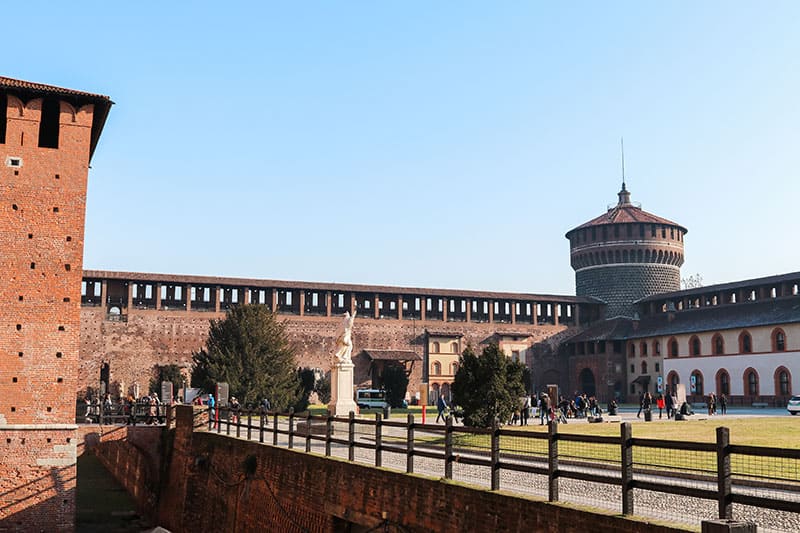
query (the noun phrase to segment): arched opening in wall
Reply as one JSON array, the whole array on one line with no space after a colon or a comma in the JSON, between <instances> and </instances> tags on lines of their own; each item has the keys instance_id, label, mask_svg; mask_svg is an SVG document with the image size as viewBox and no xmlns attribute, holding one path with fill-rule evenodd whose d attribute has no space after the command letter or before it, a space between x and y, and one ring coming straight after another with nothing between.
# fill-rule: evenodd
<instances>
[{"instance_id":1,"label":"arched opening in wall","mask_svg":"<svg viewBox=\"0 0 800 533\"><path fill-rule=\"evenodd\" d=\"M653 341L653 352L655 356L660 356L661 354L661 350L660 343L658 340L654 340L656 341Z\"/></svg>"},{"instance_id":2,"label":"arched opening in wall","mask_svg":"<svg viewBox=\"0 0 800 533\"><path fill-rule=\"evenodd\" d=\"M614 253L614 260L616 263L620 263L621 261L621 255L619 250L616 250Z\"/></svg>"},{"instance_id":3,"label":"arched opening in wall","mask_svg":"<svg viewBox=\"0 0 800 533\"><path fill-rule=\"evenodd\" d=\"M622 261L626 263L629 262L629 254L628 250L624 250L623 253Z\"/></svg>"},{"instance_id":4,"label":"arched opening in wall","mask_svg":"<svg viewBox=\"0 0 800 533\"><path fill-rule=\"evenodd\" d=\"M642 375L646 375L648 372L648 366L646 361L642 361L641 364L641 373Z\"/></svg>"},{"instance_id":5,"label":"arched opening in wall","mask_svg":"<svg viewBox=\"0 0 800 533\"><path fill-rule=\"evenodd\" d=\"M693 370L690 376L690 388L691 394L700 396L704 396L704 388L703 377L702 373L698 370Z\"/></svg>"},{"instance_id":6,"label":"arched opening in wall","mask_svg":"<svg viewBox=\"0 0 800 533\"><path fill-rule=\"evenodd\" d=\"M755 397L759 395L759 378L758 374L756 370L752 368L748 368L743 374L744 388L745 396L751 397Z\"/></svg>"},{"instance_id":7,"label":"arched opening in wall","mask_svg":"<svg viewBox=\"0 0 800 533\"><path fill-rule=\"evenodd\" d=\"M432 369L431 371L432 375L438 376L441 375L441 366L440 362L437 361L432 364Z\"/></svg>"},{"instance_id":8,"label":"arched opening in wall","mask_svg":"<svg viewBox=\"0 0 800 533\"><path fill-rule=\"evenodd\" d=\"M740 333L739 338L739 353L752 353L752 338L748 331L745 330Z\"/></svg>"},{"instance_id":9,"label":"arched opening in wall","mask_svg":"<svg viewBox=\"0 0 800 533\"><path fill-rule=\"evenodd\" d=\"M657 258L657 262L659 263L663 263L664 254L662 250L659 250L658 253Z\"/></svg>"},{"instance_id":10,"label":"arched opening in wall","mask_svg":"<svg viewBox=\"0 0 800 533\"><path fill-rule=\"evenodd\" d=\"M678 373L675 371L670 371L667 377L667 383L669 388L668 392L671 394L675 394L677 390L677 387L680 383L680 379Z\"/></svg>"},{"instance_id":11,"label":"arched opening in wall","mask_svg":"<svg viewBox=\"0 0 800 533\"><path fill-rule=\"evenodd\" d=\"M771 337L772 337L772 350L781 352L786 350L786 337L784 332L781 328L777 328L773 330Z\"/></svg>"},{"instance_id":12,"label":"arched opening in wall","mask_svg":"<svg viewBox=\"0 0 800 533\"><path fill-rule=\"evenodd\" d=\"M642 261L643 263L643 254L644 256L643 250L639 249L637 252L637 261L641 263Z\"/></svg>"},{"instance_id":13,"label":"arched opening in wall","mask_svg":"<svg viewBox=\"0 0 800 533\"><path fill-rule=\"evenodd\" d=\"M669 340L668 345L669 349L668 350L668 357L679 357L679 345L677 340L674 337Z\"/></svg>"},{"instance_id":14,"label":"arched opening in wall","mask_svg":"<svg viewBox=\"0 0 800 533\"><path fill-rule=\"evenodd\" d=\"M458 370L458 364L459 363L455 362L451 364L451 376L452 374L454 377Z\"/></svg>"},{"instance_id":15,"label":"arched opening in wall","mask_svg":"<svg viewBox=\"0 0 800 533\"><path fill-rule=\"evenodd\" d=\"M712 337L712 347L714 355L724 355L724 340L721 334L717 333Z\"/></svg>"},{"instance_id":16,"label":"arched opening in wall","mask_svg":"<svg viewBox=\"0 0 800 533\"><path fill-rule=\"evenodd\" d=\"M689 342L690 352L690 356L701 356L701 343L699 337L695 336L692 336Z\"/></svg>"},{"instance_id":17,"label":"arched opening in wall","mask_svg":"<svg viewBox=\"0 0 800 533\"><path fill-rule=\"evenodd\" d=\"M452 400L450 391L450 387L449 383L443 383L441 386L440 392L441 394L445 399L448 403Z\"/></svg>"},{"instance_id":18,"label":"arched opening in wall","mask_svg":"<svg viewBox=\"0 0 800 533\"><path fill-rule=\"evenodd\" d=\"M579 379L581 391L585 393L589 396L593 396L596 395L596 387L595 378L592 371L588 368L584 368L579 375Z\"/></svg>"},{"instance_id":19,"label":"arched opening in wall","mask_svg":"<svg viewBox=\"0 0 800 533\"><path fill-rule=\"evenodd\" d=\"M458 347L458 343L456 342L452 342L451 345L451 353L456 354L460 353L459 352Z\"/></svg>"},{"instance_id":20,"label":"arched opening in wall","mask_svg":"<svg viewBox=\"0 0 800 533\"><path fill-rule=\"evenodd\" d=\"M642 341L640 345L640 353L641 357L646 357L648 354L648 350L647 343L646 341Z\"/></svg>"},{"instance_id":21,"label":"arched opening in wall","mask_svg":"<svg viewBox=\"0 0 800 533\"><path fill-rule=\"evenodd\" d=\"M774 375L776 395L783 396L792 396L791 375L788 369L782 366L777 368Z\"/></svg>"},{"instance_id":22,"label":"arched opening in wall","mask_svg":"<svg viewBox=\"0 0 800 533\"><path fill-rule=\"evenodd\" d=\"M636 353L636 348L634 343L632 341L629 345L629 351L628 355L630 359L631 358L635 357Z\"/></svg>"},{"instance_id":23,"label":"arched opening in wall","mask_svg":"<svg viewBox=\"0 0 800 533\"><path fill-rule=\"evenodd\" d=\"M42 102L41 120L39 126L39 135L38 146L44 148L59 148L60 104L56 98L46 97Z\"/></svg>"},{"instance_id":24,"label":"arched opening in wall","mask_svg":"<svg viewBox=\"0 0 800 533\"><path fill-rule=\"evenodd\" d=\"M724 369L718 369L716 376L716 390L718 395L723 395L730 396L730 377L728 372Z\"/></svg>"},{"instance_id":25,"label":"arched opening in wall","mask_svg":"<svg viewBox=\"0 0 800 533\"><path fill-rule=\"evenodd\" d=\"M429 400L429 404L434 405L435 405L438 400L440 393L440 387L438 383L434 383L432 384L431 385L431 392Z\"/></svg>"},{"instance_id":26,"label":"arched opening in wall","mask_svg":"<svg viewBox=\"0 0 800 533\"><path fill-rule=\"evenodd\" d=\"M435 341L435 342L432 343L432 353L440 353L440 343Z\"/></svg>"}]
</instances>

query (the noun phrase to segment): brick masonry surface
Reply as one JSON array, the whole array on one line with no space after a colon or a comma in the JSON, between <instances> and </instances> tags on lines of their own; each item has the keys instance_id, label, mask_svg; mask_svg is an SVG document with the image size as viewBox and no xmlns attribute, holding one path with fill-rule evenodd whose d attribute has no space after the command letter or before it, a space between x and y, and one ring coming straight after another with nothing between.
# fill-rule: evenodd
<instances>
[{"instance_id":1,"label":"brick masonry surface","mask_svg":"<svg viewBox=\"0 0 800 533\"><path fill-rule=\"evenodd\" d=\"M78 390L97 386L103 361L110 361L111 387L115 391L121 385L125 393L135 381L143 388L148 385L154 365L176 364L188 370L191 366L192 353L204 346L208 333L210 318L223 318L225 314L185 311L130 310L126 322L108 320L101 307L84 307L81 311L81 353L78 381ZM366 387L371 385L369 358L361 352L365 349L390 349L414 351L421 356L425 353L425 329L464 335L464 345L469 343L477 347L492 340L496 332L523 332L531 336L529 342L533 344L546 342L555 335L566 330L565 326L517 324L454 323L357 318L354 329L356 386ZM323 317L282 315L290 340L297 348L299 366L331 370L330 354L339 331L341 317ZM412 393L419 389L422 378L422 360L414 363L408 390Z\"/></svg>"},{"instance_id":2,"label":"brick masonry surface","mask_svg":"<svg viewBox=\"0 0 800 533\"><path fill-rule=\"evenodd\" d=\"M85 203L95 104L86 103L87 96L60 97L65 93L18 83L8 94L9 79L0 81L6 117L5 137L0 140L0 264L4 275L0 279L0 467L0 531L73 531L75 516L76 436L74 423L80 334L80 313ZM57 147L40 147L40 129L45 101L53 103L53 114L44 121L57 131L57 142L44 142ZM104 97L92 97L87 100L98 101Z\"/></svg>"},{"instance_id":3,"label":"brick masonry surface","mask_svg":"<svg viewBox=\"0 0 800 533\"><path fill-rule=\"evenodd\" d=\"M612 318L618 316L625 316L632 317L636 309L634 302L642 298L655 294L680 290L680 270L674 266L651 264L635 265L631 264L621 265L612 265L583 270L576 272L576 294L580 296L593 296L607 303L606 318Z\"/></svg>"}]
</instances>

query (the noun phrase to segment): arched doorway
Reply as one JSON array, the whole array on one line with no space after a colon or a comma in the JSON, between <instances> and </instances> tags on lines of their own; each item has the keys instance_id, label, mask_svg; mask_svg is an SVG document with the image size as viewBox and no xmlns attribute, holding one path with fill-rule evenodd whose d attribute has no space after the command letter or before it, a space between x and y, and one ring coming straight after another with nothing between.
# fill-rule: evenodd
<instances>
[{"instance_id":1,"label":"arched doorway","mask_svg":"<svg viewBox=\"0 0 800 533\"><path fill-rule=\"evenodd\" d=\"M586 393L588 397L589 396L596 396L596 385L594 376L592 372L589 368L585 368L579 373L580 392Z\"/></svg>"}]
</instances>

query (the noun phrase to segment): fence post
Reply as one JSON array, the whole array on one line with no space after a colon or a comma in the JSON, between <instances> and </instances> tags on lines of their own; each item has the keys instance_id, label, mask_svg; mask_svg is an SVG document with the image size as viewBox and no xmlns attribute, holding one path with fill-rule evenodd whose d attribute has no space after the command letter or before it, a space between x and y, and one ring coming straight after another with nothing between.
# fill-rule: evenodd
<instances>
[{"instance_id":1,"label":"fence post","mask_svg":"<svg viewBox=\"0 0 800 533\"><path fill-rule=\"evenodd\" d=\"M252 426L252 411L248 409L247 418L247 440L249 441L251 440Z\"/></svg>"},{"instance_id":2,"label":"fence post","mask_svg":"<svg viewBox=\"0 0 800 533\"><path fill-rule=\"evenodd\" d=\"M294 409L290 407L288 418L288 448L293 450L294 430Z\"/></svg>"},{"instance_id":3,"label":"fence post","mask_svg":"<svg viewBox=\"0 0 800 533\"><path fill-rule=\"evenodd\" d=\"M558 422L555 420L550 420L548 428L548 486L549 492L548 496L550 502L555 502L559 500L558 461Z\"/></svg>"},{"instance_id":4,"label":"fence post","mask_svg":"<svg viewBox=\"0 0 800 533\"><path fill-rule=\"evenodd\" d=\"M490 451L491 469L491 490L499 490L500 486L500 428L497 420L494 420L492 426Z\"/></svg>"},{"instance_id":5,"label":"fence post","mask_svg":"<svg viewBox=\"0 0 800 533\"><path fill-rule=\"evenodd\" d=\"M348 429L348 457L349 461L354 462L355 437L355 413L351 410L349 414Z\"/></svg>"},{"instance_id":6,"label":"fence post","mask_svg":"<svg viewBox=\"0 0 800 533\"><path fill-rule=\"evenodd\" d=\"M236 429L236 437L238 438L240 437L241 421L241 413L239 409L237 409L237 410L233 412L233 418L235 419ZM229 416L230 418L230 413Z\"/></svg>"},{"instance_id":7,"label":"fence post","mask_svg":"<svg viewBox=\"0 0 800 533\"><path fill-rule=\"evenodd\" d=\"M262 443L264 442L264 428L265 424L266 414L263 409L262 409L260 413L259 422L259 442Z\"/></svg>"},{"instance_id":8,"label":"fence post","mask_svg":"<svg viewBox=\"0 0 800 533\"><path fill-rule=\"evenodd\" d=\"M452 479L453 473L452 474L453 466L453 432L452 417L448 416L445 421L445 479Z\"/></svg>"},{"instance_id":9,"label":"fence post","mask_svg":"<svg viewBox=\"0 0 800 533\"><path fill-rule=\"evenodd\" d=\"M221 425L222 421L220 415L220 408L216 406L215 411L215 423L217 428L218 434L221 433ZM230 428L229 418L227 423L226 426L226 433L229 434ZM229 414L229 411L225 412Z\"/></svg>"},{"instance_id":10,"label":"fence post","mask_svg":"<svg viewBox=\"0 0 800 533\"><path fill-rule=\"evenodd\" d=\"M312 416L310 410L308 410L306 420L306 436L305 449L306 453L310 453L311 449L311 426Z\"/></svg>"},{"instance_id":11,"label":"fence post","mask_svg":"<svg viewBox=\"0 0 800 533\"><path fill-rule=\"evenodd\" d=\"M633 461L632 434L631 424L627 422L620 424L621 463L622 510L623 515L632 515L634 511L633 486Z\"/></svg>"},{"instance_id":12,"label":"fence post","mask_svg":"<svg viewBox=\"0 0 800 533\"><path fill-rule=\"evenodd\" d=\"M208 418L209 424L208 429L210 432L213 428L214 416L213 417L214 412L213 407L209 406L208 407ZM132 404L130 407L132 417L135 421L135 404Z\"/></svg>"},{"instance_id":13,"label":"fence post","mask_svg":"<svg viewBox=\"0 0 800 533\"><path fill-rule=\"evenodd\" d=\"M414 473L414 415L409 413L407 416L407 460L406 469L407 473Z\"/></svg>"},{"instance_id":14,"label":"fence post","mask_svg":"<svg viewBox=\"0 0 800 533\"><path fill-rule=\"evenodd\" d=\"M273 413L273 445L276 446L278 445L278 412L276 411L274 412Z\"/></svg>"},{"instance_id":15,"label":"fence post","mask_svg":"<svg viewBox=\"0 0 800 533\"><path fill-rule=\"evenodd\" d=\"M375 467L382 467L382 417L380 413L375 413L376 420L375 433Z\"/></svg>"},{"instance_id":16,"label":"fence post","mask_svg":"<svg viewBox=\"0 0 800 533\"><path fill-rule=\"evenodd\" d=\"M718 494L719 519L732 519L732 490L729 428L723 427L717 427L716 431Z\"/></svg>"},{"instance_id":17,"label":"fence post","mask_svg":"<svg viewBox=\"0 0 800 533\"><path fill-rule=\"evenodd\" d=\"M331 456L332 425L333 421L332 417L329 411L326 420L326 425L325 448L325 455L329 457Z\"/></svg>"}]
</instances>

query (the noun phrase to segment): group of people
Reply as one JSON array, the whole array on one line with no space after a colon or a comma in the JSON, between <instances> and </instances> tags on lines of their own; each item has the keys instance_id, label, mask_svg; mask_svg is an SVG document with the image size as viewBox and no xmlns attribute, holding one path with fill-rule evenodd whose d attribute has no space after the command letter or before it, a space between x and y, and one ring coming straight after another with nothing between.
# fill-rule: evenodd
<instances>
[{"instance_id":1,"label":"group of people","mask_svg":"<svg viewBox=\"0 0 800 533\"><path fill-rule=\"evenodd\" d=\"M725 394L723 394L718 397L712 391L707 397L706 401L708 410L708 415L715 415L719 412L720 415L725 415L727 411L727 398Z\"/></svg>"}]
</instances>

